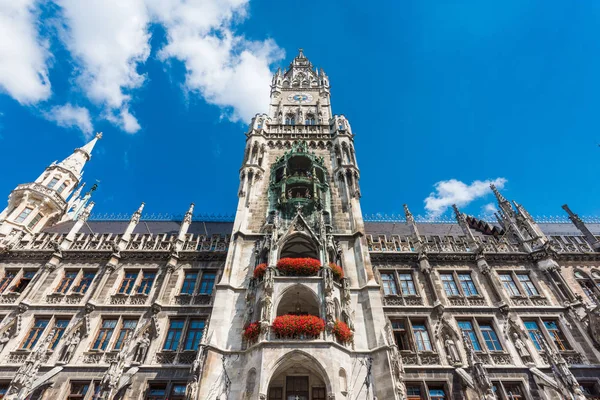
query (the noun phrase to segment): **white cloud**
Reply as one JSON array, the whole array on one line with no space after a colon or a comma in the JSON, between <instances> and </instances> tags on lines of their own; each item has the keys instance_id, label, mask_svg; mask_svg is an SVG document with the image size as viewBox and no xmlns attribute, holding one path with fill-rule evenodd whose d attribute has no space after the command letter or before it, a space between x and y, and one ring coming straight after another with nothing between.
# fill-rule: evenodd
<instances>
[{"instance_id":1,"label":"white cloud","mask_svg":"<svg viewBox=\"0 0 600 400\"><path fill-rule=\"evenodd\" d=\"M232 121L248 121L258 112L267 111L272 64L282 58L284 53L273 40L253 41L236 32L236 24L247 17L248 0L85 0L51 0L59 6L57 29L61 38L74 60L76 89L90 100L100 115L131 134L142 128L132 112L132 105L136 92L147 80L137 69L146 63L151 51L151 25L163 25L166 32L166 42L158 53L161 61L178 60L186 67L185 90L192 93L198 93L208 102L221 108L224 116ZM22 103L34 104L51 96L51 88L48 79L47 61L50 57L48 42L38 38L37 25L45 21L39 21L39 0L0 0L0 88Z\"/></svg>"},{"instance_id":2,"label":"white cloud","mask_svg":"<svg viewBox=\"0 0 600 400\"><path fill-rule=\"evenodd\" d=\"M481 181L477 180L468 185L463 182L453 179L438 182L434 185L435 189L425 200L425 208L428 213L428 217L432 219L441 216L453 203L460 207L464 207L476 199L491 193L490 184L494 184L497 188L502 189L507 181L505 178L495 178L497 179Z\"/></svg>"},{"instance_id":3,"label":"white cloud","mask_svg":"<svg viewBox=\"0 0 600 400\"><path fill-rule=\"evenodd\" d=\"M39 37L37 29L37 21L36 0L0 0L0 88L22 104L31 104L49 98L51 94L51 87L48 77L48 68L47 63L51 53L47 50L48 44Z\"/></svg>"},{"instance_id":4,"label":"white cloud","mask_svg":"<svg viewBox=\"0 0 600 400\"><path fill-rule=\"evenodd\" d=\"M44 116L48 119L56 122L59 126L67 128L76 128L80 130L89 138L93 132L93 127L88 109L82 107L74 106L70 104L67 104L63 106L55 106L49 111L44 113Z\"/></svg>"},{"instance_id":5,"label":"white cloud","mask_svg":"<svg viewBox=\"0 0 600 400\"><path fill-rule=\"evenodd\" d=\"M284 53L273 40L251 41L235 34L232 25L234 19L246 17L246 0L171 1L149 0L151 8L156 16L165 25L169 41L159 54L162 59L174 58L184 62L187 71L186 82L186 90L199 92L207 101L224 109L225 116L232 121L249 120L258 112L262 112L267 109L269 98L269 87L272 76L270 65L284 57Z\"/></svg>"},{"instance_id":6,"label":"white cloud","mask_svg":"<svg viewBox=\"0 0 600 400\"><path fill-rule=\"evenodd\" d=\"M149 17L143 0L87 0L84 5L80 0L56 0L61 7L67 26L62 36L67 47L81 68L77 81L90 100L113 111L121 118L118 122L128 133L139 129L139 124L128 110L128 103L131 98L130 91L141 86L146 78L137 72L137 67L146 61L150 53Z\"/></svg>"}]
</instances>

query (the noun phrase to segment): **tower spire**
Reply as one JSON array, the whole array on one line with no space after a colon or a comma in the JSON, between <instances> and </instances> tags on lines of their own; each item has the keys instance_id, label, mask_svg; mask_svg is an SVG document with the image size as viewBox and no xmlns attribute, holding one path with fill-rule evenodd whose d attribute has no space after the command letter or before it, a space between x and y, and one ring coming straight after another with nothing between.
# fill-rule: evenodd
<instances>
[{"instance_id":1,"label":"tower spire","mask_svg":"<svg viewBox=\"0 0 600 400\"><path fill-rule=\"evenodd\" d=\"M81 178L82 172L86 162L90 160L92 151L96 144L98 140L102 138L102 132L95 134L94 138L82 147L75 149L73 153L58 164L58 166L63 168L73 173L78 180Z\"/></svg>"},{"instance_id":2,"label":"tower spire","mask_svg":"<svg viewBox=\"0 0 600 400\"><path fill-rule=\"evenodd\" d=\"M567 204L565 204L561 207L568 213L569 218L579 231L584 235L585 239L595 251L600 251L600 242L587 226L586 226L584 222L577 214L573 213Z\"/></svg>"}]
</instances>

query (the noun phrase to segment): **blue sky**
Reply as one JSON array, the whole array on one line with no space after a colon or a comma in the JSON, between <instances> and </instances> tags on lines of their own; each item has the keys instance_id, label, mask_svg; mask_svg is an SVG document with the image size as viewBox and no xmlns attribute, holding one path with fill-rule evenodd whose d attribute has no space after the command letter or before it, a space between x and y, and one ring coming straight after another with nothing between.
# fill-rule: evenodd
<instances>
[{"instance_id":1,"label":"blue sky","mask_svg":"<svg viewBox=\"0 0 600 400\"><path fill-rule=\"evenodd\" d=\"M346 115L352 124L361 176L363 213L400 213L407 202L414 214L442 216L452 202L458 202L464 211L476 215L490 211L493 199L484 183L495 181L507 197L524 204L532 215L560 215L565 201L580 215L600 215L600 186L596 183L600 136L600 3L596 1L369 1L325 1L311 4L254 0L169 1L151 0L89 0L84 9L77 0L36 1L20 0L0 4L0 155L5 173L0 181L0 192L7 196L18 183L33 181L50 162L64 158L97 130L105 133L83 175L88 184L99 181L95 212L131 212L144 200L149 213L183 213L193 200L198 212L232 214L237 204L238 173L243 153L246 125L253 113L264 111L271 71L288 65L301 46L312 63L325 69L331 79L333 113Z\"/></svg>"}]
</instances>

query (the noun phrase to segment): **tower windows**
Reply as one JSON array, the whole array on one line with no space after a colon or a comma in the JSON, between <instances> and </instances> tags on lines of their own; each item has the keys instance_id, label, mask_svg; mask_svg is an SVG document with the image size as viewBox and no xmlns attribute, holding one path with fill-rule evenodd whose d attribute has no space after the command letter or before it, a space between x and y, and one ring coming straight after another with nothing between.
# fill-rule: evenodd
<instances>
[{"instance_id":1,"label":"tower windows","mask_svg":"<svg viewBox=\"0 0 600 400\"><path fill-rule=\"evenodd\" d=\"M569 343L559 325L558 321L554 319L537 319L533 320L524 321L525 327L534 345L537 350L543 350L541 343L544 338L548 338L550 343L551 341L559 351L567 351L572 349Z\"/></svg>"},{"instance_id":2,"label":"tower windows","mask_svg":"<svg viewBox=\"0 0 600 400\"><path fill-rule=\"evenodd\" d=\"M500 278L506 290L511 297L516 297L520 296L520 293L511 275L512 274L500 274Z\"/></svg>"},{"instance_id":3,"label":"tower windows","mask_svg":"<svg viewBox=\"0 0 600 400\"><path fill-rule=\"evenodd\" d=\"M470 341L475 351L485 351L481 344L484 343L487 351L491 352L504 351L498 337L492 325L491 321L485 321L474 319L472 320L464 320L458 321L458 326L462 332Z\"/></svg>"},{"instance_id":4,"label":"tower windows","mask_svg":"<svg viewBox=\"0 0 600 400\"><path fill-rule=\"evenodd\" d=\"M296 121L295 120L295 116L292 114L287 114L285 119L285 123L286 125L290 125L294 126Z\"/></svg>"},{"instance_id":5,"label":"tower windows","mask_svg":"<svg viewBox=\"0 0 600 400\"><path fill-rule=\"evenodd\" d=\"M65 271L63 278L60 283L58 287L56 289L56 293L58 293L65 294L69 289L73 283L77 276L77 271Z\"/></svg>"},{"instance_id":6,"label":"tower windows","mask_svg":"<svg viewBox=\"0 0 600 400\"><path fill-rule=\"evenodd\" d=\"M587 298L589 304L594 305L598 305L598 298L596 292L600 290L600 274L595 271L592 272L592 276L590 279L589 275L582 271L576 270L574 276Z\"/></svg>"},{"instance_id":7,"label":"tower windows","mask_svg":"<svg viewBox=\"0 0 600 400\"><path fill-rule=\"evenodd\" d=\"M381 277L383 289L384 291L384 295L397 295L398 291L394 275L394 273L381 273Z\"/></svg>"},{"instance_id":8,"label":"tower windows","mask_svg":"<svg viewBox=\"0 0 600 400\"><path fill-rule=\"evenodd\" d=\"M107 348L116 326L117 326L118 319L103 319L99 330L95 340L93 343L92 348L94 350L100 350L104 351Z\"/></svg>"},{"instance_id":9,"label":"tower windows","mask_svg":"<svg viewBox=\"0 0 600 400\"><path fill-rule=\"evenodd\" d=\"M315 116L312 114L307 114L306 117L305 121L305 125L315 125L316 123Z\"/></svg>"},{"instance_id":10,"label":"tower windows","mask_svg":"<svg viewBox=\"0 0 600 400\"><path fill-rule=\"evenodd\" d=\"M412 324L416 346L418 351L432 351L432 347L430 339L427 328L424 323Z\"/></svg>"},{"instance_id":11,"label":"tower windows","mask_svg":"<svg viewBox=\"0 0 600 400\"><path fill-rule=\"evenodd\" d=\"M30 214L33 210L33 208L31 207L26 207L25 209L21 211L21 212L15 220L15 222L20 223L22 223Z\"/></svg>"},{"instance_id":12,"label":"tower windows","mask_svg":"<svg viewBox=\"0 0 600 400\"><path fill-rule=\"evenodd\" d=\"M460 294L458 290L458 288L452 274L440 274L444 289L447 296L459 296Z\"/></svg>"},{"instance_id":13,"label":"tower windows","mask_svg":"<svg viewBox=\"0 0 600 400\"><path fill-rule=\"evenodd\" d=\"M216 279L216 271L205 271L201 273L201 275L199 271L187 271L185 273L183 282L180 290L180 294L185 295L192 295L196 294L203 295L211 295L213 292ZM198 281L199 275L201 278L198 285Z\"/></svg>"},{"instance_id":14,"label":"tower windows","mask_svg":"<svg viewBox=\"0 0 600 400\"><path fill-rule=\"evenodd\" d=\"M445 292L448 297L481 297L476 287L470 272L458 272L454 271L452 272L439 273L443 286ZM460 285L457 284L458 281Z\"/></svg>"},{"instance_id":15,"label":"tower windows","mask_svg":"<svg viewBox=\"0 0 600 400\"><path fill-rule=\"evenodd\" d=\"M39 340L44 331L50 322L50 318L35 318L34 323L22 344L20 349L28 350L32 350L35 346Z\"/></svg>"},{"instance_id":16,"label":"tower windows","mask_svg":"<svg viewBox=\"0 0 600 400\"><path fill-rule=\"evenodd\" d=\"M29 229L33 229L39 222L43 217L43 214L39 213L35 215L27 225Z\"/></svg>"},{"instance_id":17,"label":"tower windows","mask_svg":"<svg viewBox=\"0 0 600 400\"><path fill-rule=\"evenodd\" d=\"M499 274L501 282L508 293L511 297L540 297L540 292L531 279L530 274L521 272L517 273L510 271L512 272L504 272Z\"/></svg>"},{"instance_id":18,"label":"tower windows","mask_svg":"<svg viewBox=\"0 0 600 400\"><path fill-rule=\"evenodd\" d=\"M55 186L59 181L60 179L57 177L53 177L49 183L48 182L47 187L51 189L55 187Z\"/></svg>"},{"instance_id":19,"label":"tower windows","mask_svg":"<svg viewBox=\"0 0 600 400\"><path fill-rule=\"evenodd\" d=\"M59 187L57 190L57 193L61 193L67 188L68 184L65 182L63 182Z\"/></svg>"},{"instance_id":20,"label":"tower windows","mask_svg":"<svg viewBox=\"0 0 600 400\"><path fill-rule=\"evenodd\" d=\"M121 326L114 345L113 350L122 350L123 346L132 335L137 325L137 319L126 319L121 322Z\"/></svg>"},{"instance_id":21,"label":"tower windows","mask_svg":"<svg viewBox=\"0 0 600 400\"><path fill-rule=\"evenodd\" d=\"M196 351L203 335L205 326L205 320L196 318L190 319L181 319L179 318L170 320L168 329L163 347L163 351ZM185 332L186 333L183 348L181 342Z\"/></svg>"}]
</instances>

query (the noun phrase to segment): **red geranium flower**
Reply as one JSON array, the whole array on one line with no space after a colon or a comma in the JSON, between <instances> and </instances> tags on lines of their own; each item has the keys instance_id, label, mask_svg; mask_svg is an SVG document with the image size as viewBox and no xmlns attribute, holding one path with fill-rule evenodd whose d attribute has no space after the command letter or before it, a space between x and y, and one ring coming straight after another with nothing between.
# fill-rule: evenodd
<instances>
[{"instance_id":1,"label":"red geranium flower","mask_svg":"<svg viewBox=\"0 0 600 400\"><path fill-rule=\"evenodd\" d=\"M261 330L261 327L260 322L253 322L249 324L248 324L243 333L244 338L249 341L253 342L257 339L260 334Z\"/></svg>"},{"instance_id":2,"label":"red geranium flower","mask_svg":"<svg viewBox=\"0 0 600 400\"><path fill-rule=\"evenodd\" d=\"M280 272L290 276L311 276L317 274L321 266L321 264L319 260L311 258L283 258L278 261L277 266Z\"/></svg>"},{"instance_id":3,"label":"red geranium flower","mask_svg":"<svg viewBox=\"0 0 600 400\"><path fill-rule=\"evenodd\" d=\"M338 320L334 323L333 332L339 342L343 343L347 343L352 341L353 339L353 333L349 328L346 323Z\"/></svg>"},{"instance_id":4,"label":"red geranium flower","mask_svg":"<svg viewBox=\"0 0 600 400\"><path fill-rule=\"evenodd\" d=\"M253 275L255 277L253 278L262 279L265 273L267 268L267 264L266 263L262 263L255 267Z\"/></svg>"},{"instance_id":5,"label":"red geranium flower","mask_svg":"<svg viewBox=\"0 0 600 400\"><path fill-rule=\"evenodd\" d=\"M341 266L338 265L334 263L329 263L329 265L332 270L334 277L337 280L341 280L343 277L344 279L344 272Z\"/></svg>"},{"instance_id":6,"label":"red geranium flower","mask_svg":"<svg viewBox=\"0 0 600 400\"><path fill-rule=\"evenodd\" d=\"M285 338L316 338L324 331L325 325L325 321L317 316L307 315L289 315L285 315L276 317L271 327L278 337Z\"/></svg>"}]
</instances>

